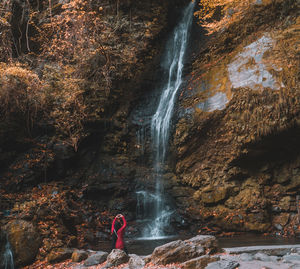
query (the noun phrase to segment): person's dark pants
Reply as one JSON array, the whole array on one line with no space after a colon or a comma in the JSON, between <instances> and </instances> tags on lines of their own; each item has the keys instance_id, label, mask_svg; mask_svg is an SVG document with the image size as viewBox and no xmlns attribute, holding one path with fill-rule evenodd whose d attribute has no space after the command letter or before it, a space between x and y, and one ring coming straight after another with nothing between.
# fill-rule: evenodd
<instances>
[{"instance_id":1,"label":"person's dark pants","mask_svg":"<svg viewBox=\"0 0 300 269\"><path fill-rule=\"evenodd\" d=\"M111 250L115 249L117 247L115 247L117 239L117 236L113 233L112 237L112 241Z\"/></svg>"}]
</instances>

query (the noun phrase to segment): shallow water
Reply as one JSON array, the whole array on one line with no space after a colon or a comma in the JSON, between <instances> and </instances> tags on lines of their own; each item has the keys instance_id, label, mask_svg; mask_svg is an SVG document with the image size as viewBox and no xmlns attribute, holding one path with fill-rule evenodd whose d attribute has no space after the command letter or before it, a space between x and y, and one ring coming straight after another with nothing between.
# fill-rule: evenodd
<instances>
[{"instance_id":1,"label":"shallow water","mask_svg":"<svg viewBox=\"0 0 300 269\"><path fill-rule=\"evenodd\" d=\"M140 255L148 255L152 253L155 248L166 243L177 240L180 238L174 236L174 237L165 238L152 240L153 239L148 239L129 240L125 240L125 244L127 248L129 253ZM104 241L99 243L100 250L110 252L111 242L107 241Z\"/></svg>"},{"instance_id":2,"label":"shallow water","mask_svg":"<svg viewBox=\"0 0 300 269\"><path fill-rule=\"evenodd\" d=\"M300 244L300 238L290 238L276 237L248 234L246 235L241 235L228 238L218 238L219 246L222 248L234 247L251 246L274 245L285 245ZM192 237L193 236L185 237L174 236L166 238L153 240L142 240L144 239L136 240L125 240L126 245L129 253L133 253L139 255L147 255L151 254L156 247L167 243L173 241L180 239L184 240ZM111 242L107 241L102 241L104 242L99 242L100 249L103 251L110 251Z\"/></svg>"}]
</instances>

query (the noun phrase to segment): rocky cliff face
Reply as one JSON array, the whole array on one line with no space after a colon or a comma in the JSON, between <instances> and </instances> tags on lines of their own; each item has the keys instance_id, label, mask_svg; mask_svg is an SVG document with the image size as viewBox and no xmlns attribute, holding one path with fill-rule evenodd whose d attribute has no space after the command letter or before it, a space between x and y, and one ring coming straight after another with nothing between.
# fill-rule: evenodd
<instances>
[{"instance_id":1,"label":"rocky cliff face","mask_svg":"<svg viewBox=\"0 0 300 269\"><path fill-rule=\"evenodd\" d=\"M28 54L25 35L14 37L20 42L13 52L17 66L7 62L0 65L1 90L13 85L14 89L32 89L34 94L41 92L49 95L33 95L32 101L40 100L30 113L35 121L28 120L22 110L7 118L1 107L0 155L1 223L13 228L15 217L28 222L40 236L41 244L37 257L44 260L55 249L78 246L88 248L107 238L112 214L123 212L130 223L136 219L136 189L143 185L153 188L151 145L145 135L150 129L142 128L151 115L158 94L155 88L161 76L159 64L163 46L186 1L142 1L105 1L91 4L91 8L101 19L101 35L105 42L101 45L108 55L90 46L81 62L76 56L65 65L42 57L33 42L29 44L36 54ZM192 232L253 231L291 234L299 233L296 197L299 193L300 181L299 128L300 99L299 94L299 20L297 12L299 1L256 1L240 21L207 39L199 35L199 28L192 33L191 57L185 71L185 82L179 100L170 152L163 183L168 198L186 220L185 226L177 214L172 221L180 229L193 227ZM49 21L48 9L42 5L46 9L34 18L41 23ZM64 3L54 1L53 12L58 16ZM15 1L13 15L18 16L23 1ZM13 16L12 27L26 30L26 23L19 24ZM44 115L42 107L47 96L52 100ZM66 133L65 121L73 123ZM133 235L138 231L131 227L127 233ZM74 90L78 96L70 103ZM78 104L82 104L80 112L76 110ZM38 33L29 31L35 38Z\"/></svg>"},{"instance_id":2,"label":"rocky cliff face","mask_svg":"<svg viewBox=\"0 0 300 269\"><path fill-rule=\"evenodd\" d=\"M176 157L175 173L183 191L191 188L176 199L180 209L187 210L187 216L205 225L210 225L216 230L232 230L265 232L276 231L281 234L294 234L299 232L296 197L299 193L300 181L300 161L298 136L300 131L299 126L300 99L299 90L299 52L299 19L295 10L300 1L263 1L254 5L240 21L212 38L193 64L192 73L186 78L190 81L180 99L179 117L174 136L173 144Z\"/></svg>"}]
</instances>

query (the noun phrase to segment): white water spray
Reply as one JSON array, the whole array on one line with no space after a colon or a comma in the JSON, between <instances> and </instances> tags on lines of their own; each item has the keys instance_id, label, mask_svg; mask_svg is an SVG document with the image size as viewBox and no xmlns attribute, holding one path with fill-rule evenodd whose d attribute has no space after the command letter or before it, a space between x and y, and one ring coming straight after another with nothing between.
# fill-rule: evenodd
<instances>
[{"instance_id":1,"label":"white water spray","mask_svg":"<svg viewBox=\"0 0 300 269\"><path fill-rule=\"evenodd\" d=\"M161 178L167 150L171 121L178 91L182 82L182 74L184 58L187 46L189 31L192 23L193 15L194 3L190 3L188 7L184 11L182 19L174 31L173 37L168 43L166 49L166 54L164 66L168 74L166 85L163 88L159 103L156 111L151 120L151 136L155 153L154 160L154 167L156 179L155 191L155 195L150 195L144 196L148 199L155 197L155 206L153 220L145 228L143 232L143 237L155 239L164 237L164 228L168 226L170 218L173 212L166 204L163 198L163 191L161 183Z\"/></svg>"}]
</instances>

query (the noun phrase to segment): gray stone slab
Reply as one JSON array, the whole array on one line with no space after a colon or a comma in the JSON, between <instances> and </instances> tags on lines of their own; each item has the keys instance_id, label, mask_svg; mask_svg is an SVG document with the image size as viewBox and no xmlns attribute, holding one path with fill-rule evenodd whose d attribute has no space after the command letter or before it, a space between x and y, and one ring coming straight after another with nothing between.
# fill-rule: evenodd
<instances>
[{"instance_id":1,"label":"gray stone slab","mask_svg":"<svg viewBox=\"0 0 300 269\"><path fill-rule=\"evenodd\" d=\"M258 260L263 261L277 262L279 258L276 256L270 256L264 253L260 252L259 252L254 255L254 259Z\"/></svg>"},{"instance_id":2,"label":"gray stone slab","mask_svg":"<svg viewBox=\"0 0 300 269\"><path fill-rule=\"evenodd\" d=\"M260 252L264 253L268 255L277 256L282 256L286 255L290 253L292 249L300 248L300 245L280 245L276 246L258 246L242 247L228 248L224 248L224 251L229 254L240 254L245 253L254 254Z\"/></svg>"},{"instance_id":3,"label":"gray stone slab","mask_svg":"<svg viewBox=\"0 0 300 269\"><path fill-rule=\"evenodd\" d=\"M279 262L267 262L261 261L255 260L257 261L242 262L238 263L240 264L238 268L241 269L260 269L265 268L272 269L299 269L299 267L297 268L296 265L292 264L286 264Z\"/></svg>"},{"instance_id":4,"label":"gray stone slab","mask_svg":"<svg viewBox=\"0 0 300 269\"><path fill-rule=\"evenodd\" d=\"M221 261L214 262L209 264L204 268L209 269L234 269L238 267L239 265L239 263L235 261L223 260L219 260Z\"/></svg>"},{"instance_id":5,"label":"gray stone slab","mask_svg":"<svg viewBox=\"0 0 300 269\"><path fill-rule=\"evenodd\" d=\"M254 260L254 256L248 253L242 253L239 258L240 258L241 261L253 261Z\"/></svg>"},{"instance_id":6,"label":"gray stone slab","mask_svg":"<svg viewBox=\"0 0 300 269\"><path fill-rule=\"evenodd\" d=\"M298 254L292 254L290 255L286 255L282 257L283 261L288 262L296 262L300 263L300 255Z\"/></svg>"}]
</instances>

